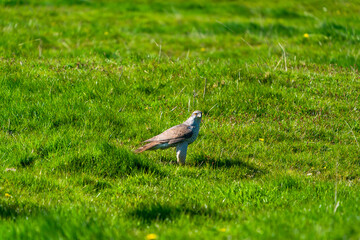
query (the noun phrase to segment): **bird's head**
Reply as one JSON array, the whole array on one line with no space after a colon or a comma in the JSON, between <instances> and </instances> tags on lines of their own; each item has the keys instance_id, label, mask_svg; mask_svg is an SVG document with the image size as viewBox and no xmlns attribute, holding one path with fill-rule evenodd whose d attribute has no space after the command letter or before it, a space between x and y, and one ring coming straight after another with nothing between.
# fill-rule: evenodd
<instances>
[{"instance_id":1,"label":"bird's head","mask_svg":"<svg viewBox=\"0 0 360 240\"><path fill-rule=\"evenodd\" d=\"M198 110L197 110L192 113L192 117L196 118L200 118L200 120L202 116L202 112Z\"/></svg>"},{"instance_id":2,"label":"bird's head","mask_svg":"<svg viewBox=\"0 0 360 240\"><path fill-rule=\"evenodd\" d=\"M190 117L184 122L190 125L196 124L200 124L202 116L202 112L198 110L194 111Z\"/></svg>"}]
</instances>

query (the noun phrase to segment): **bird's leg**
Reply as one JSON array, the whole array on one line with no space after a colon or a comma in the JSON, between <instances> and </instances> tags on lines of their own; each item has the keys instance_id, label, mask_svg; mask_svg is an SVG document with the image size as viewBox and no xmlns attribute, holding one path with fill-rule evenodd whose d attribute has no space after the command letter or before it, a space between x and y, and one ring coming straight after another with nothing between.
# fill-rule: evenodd
<instances>
[{"instance_id":1,"label":"bird's leg","mask_svg":"<svg viewBox=\"0 0 360 240\"><path fill-rule=\"evenodd\" d=\"M185 143L182 143L176 146L176 150L177 160L178 163L184 165L185 163L187 151L188 143L184 142Z\"/></svg>"}]
</instances>

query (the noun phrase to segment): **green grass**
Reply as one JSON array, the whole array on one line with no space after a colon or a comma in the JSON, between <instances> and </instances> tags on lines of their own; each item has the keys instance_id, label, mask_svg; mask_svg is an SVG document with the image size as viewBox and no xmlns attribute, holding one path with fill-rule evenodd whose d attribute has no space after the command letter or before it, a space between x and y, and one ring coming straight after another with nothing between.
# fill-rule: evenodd
<instances>
[{"instance_id":1,"label":"green grass","mask_svg":"<svg viewBox=\"0 0 360 240\"><path fill-rule=\"evenodd\" d=\"M0 239L144 239L150 232L163 239L360 239L360 125L359 121L360 65L360 1L354 1L262 1L175 1L171 2L69 1L1 0L0 7ZM188 118L192 111L198 109L204 112L199 138L189 148L186 166L177 166L174 150L147 152L137 155L132 152L144 140Z\"/></svg>"}]
</instances>

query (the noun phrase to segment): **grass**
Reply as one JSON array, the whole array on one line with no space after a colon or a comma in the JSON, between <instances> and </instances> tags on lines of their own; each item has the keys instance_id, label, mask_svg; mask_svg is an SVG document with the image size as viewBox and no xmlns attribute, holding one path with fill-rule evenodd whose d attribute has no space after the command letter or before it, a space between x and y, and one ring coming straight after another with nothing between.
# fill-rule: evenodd
<instances>
[{"instance_id":1,"label":"grass","mask_svg":"<svg viewBox=\"0 0 360 240\"><path fill-rule=\"evenodd\" d=\"M118 1L59 1L5 0L0 2L0 168L0 235L2 239L143 239L152 232L162 239L360 239L360 172L359 77L360 33L358 1L278 1L274 3L259 0L252 2L225 1L122 2ZM138 156L132 152L143 140L185 120L196 108L204 112L199 138L189 148L186 166L177 166L174 150L147 152Z\"/></svg>"}]
</instances>

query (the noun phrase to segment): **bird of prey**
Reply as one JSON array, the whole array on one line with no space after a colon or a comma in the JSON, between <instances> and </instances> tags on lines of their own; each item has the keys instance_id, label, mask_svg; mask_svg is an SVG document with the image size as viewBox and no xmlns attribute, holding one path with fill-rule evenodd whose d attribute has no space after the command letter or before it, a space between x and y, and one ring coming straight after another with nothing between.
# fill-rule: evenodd
<instances>
[{"instance_id":1,"label":"bird of prey","mask_svg":"<svg viewBox=\"0 0 360 240\"><path fill-rule=\"evenodd\" d=\"M168 129L162 133L144 141L148 143L141 147L135 150L135 153L140 153L147 150L166 149L172 147L176 147L177 162L181 164L185 164L186 157L188 145L194 142L198 135L200 129L200 125L202 116L202 112L197 110L193 112L191 116L187 120L181 124L175 126Z\"/></svg>"}]
</instances>

